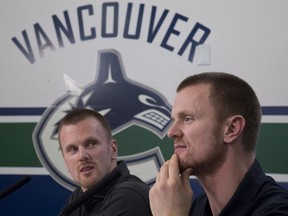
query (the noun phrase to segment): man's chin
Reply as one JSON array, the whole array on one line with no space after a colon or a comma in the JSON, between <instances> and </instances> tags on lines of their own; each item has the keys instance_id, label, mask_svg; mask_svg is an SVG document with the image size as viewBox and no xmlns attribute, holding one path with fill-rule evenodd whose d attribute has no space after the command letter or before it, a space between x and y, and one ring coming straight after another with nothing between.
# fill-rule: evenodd
<instances>
[{"instance_id":1,"label":"man's chin","mask_svg":"<svg viewBox=\"0 0 288 216\"><path fill-rule=\"evenodd\" d=\"M179 167L180 173L182 173L187 169L191 167L187 166L188 165L180 161L179 163Z\"/></svg>"},{"instance_id":2,"label":"man's chin","mask_svg":"<svg viewBox=\"0 0 288 216\"><path fill-rule=\"evenodd\" d=\"M181 174L186 170L189 169L191 169L191 171L190 175L195 175L194 172L194 168L190 166L189 165L184 163L180 161L179 162L179 170Z\"/></svg>"},{"instance_id":3,"label":"man's chin","mask_svg":"<svg viewBox=\"0 0 288 216\"><path fill-rule=\"evenodd\" d=\"M92 188L97 182L97 180L90 178L92 179L82 179L80 183L80 184L82 188L86 188L86 190Z\"/></svg>"}]
</instances>

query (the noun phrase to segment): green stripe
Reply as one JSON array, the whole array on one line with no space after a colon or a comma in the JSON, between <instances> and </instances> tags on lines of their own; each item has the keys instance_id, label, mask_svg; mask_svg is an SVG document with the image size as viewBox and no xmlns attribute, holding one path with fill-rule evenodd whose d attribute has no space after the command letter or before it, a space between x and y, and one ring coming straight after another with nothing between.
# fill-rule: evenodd
<instances>
[{"instance_id":1,"label":"green stripe","mask_svg":"<svg viewBox=\"0 0 288 216\"><path fill-rule=\"evenodd\" d=\"M158 146L161 150L162 153L165 160L169 159L173 153L174 149L173 145L173 141L166 136L162 139L152 132L148 130L143 129L142 127L136 126L132 126L128 128L127 128L114 136L118 143L118 152L120 156L124 156L134 154L141 153L141 152L149 150Z\"/></svg>"},{"instance_id":2,"label":"green stripe","mask_svg":"<svg viewBox=\"0 0 288 216\"><path fill-rule=\"evenodd\" d=\"M257 147L257 156L265 172L272 173L277 173L288 174L288 123L263 123L261 127L260 135L259 140Z\"/></svg>"},{"instance_id":3,"label":"green stripe","mask_svg":"<svg viewBox=\"0 0 288 216\"><path fill-rule=\"evenodd\" d=\"M0 141L1 145L0 156L0 166L19 167L40 167L42 166L35 152L32 140L32 135L34 128L37 125L34 123L0 123Z\"/></svg>"},{"instance_id":4,"label":"green stripe","mask_svg":"<svg viewBox=\"0 0 288 216\"><path fill-rule=\"evenodd\" d=\"M36 154L32 140L32 133L37 123L0 123L0 166L7 167L42 167L42 166ZM262 123L259 140L257 147L257 156L265 172L270 173L277 173L288 174L288 123ZM119 154L120 156L138 153L155 147L159 146L164 156L165 160L169 159L173 151L173 146L172 141L165 137L162 140L153 133L147 130L143 130L141 127L133 126L125 130L115 136L118 142L119 148Z\"/></svg>"}]
</instances>

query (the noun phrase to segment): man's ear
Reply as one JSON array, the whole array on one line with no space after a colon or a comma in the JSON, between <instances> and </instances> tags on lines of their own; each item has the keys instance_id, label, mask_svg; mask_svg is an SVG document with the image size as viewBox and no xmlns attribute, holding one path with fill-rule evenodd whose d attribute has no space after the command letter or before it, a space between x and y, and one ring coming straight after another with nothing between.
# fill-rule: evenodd
<instances>
[{"instance_id":1,"label":"man's ear","mask_svg":"<svg viewBox=\"0 0 288 216\"><path fill-rule=\"evenodd\" d=\"M112 156L113 159L117 159L118 152L118 148L117 141L114 139L112 139L111 142Z\"/></svg>"},{"instance_id":2,"label":"man's ear","mask_svg":"<svg viewBox=\"0 0 288 216\"><path fill-rule=\"evenodd\" d=\"M231 117L226 120L226 123L224 131L224 142L226 143L230 143L232 142L240 136L241 136L243 130L245 126L246 121L245 120L242 115L236 115Z\"/></svg>"}]
</instances>

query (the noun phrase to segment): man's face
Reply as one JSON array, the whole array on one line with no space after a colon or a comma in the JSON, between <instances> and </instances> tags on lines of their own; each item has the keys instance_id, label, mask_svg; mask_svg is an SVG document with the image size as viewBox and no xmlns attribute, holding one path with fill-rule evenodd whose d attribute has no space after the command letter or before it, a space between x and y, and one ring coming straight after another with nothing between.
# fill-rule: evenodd
<instances>
[{"instance_id":1,"label":"man's face","mask_svg":"<svg viewBox=\"0 0 288 216\"><path fill-rule=\"evenodd\" d=\"M117 164L117 144L115 140L108 139L104 130L100 123L95 118L89 117L75 124L65 125L62 128L60 132L60 140L63 156L68 170L75 181L81 185L83 191L91 187L114 169Z\"/></svg>"},{"instance_id":2,"label":"man's face","mask_svg":"<svg viewBox=\"0 0 288 216\"><path fill-rule=\"evenodd\" d=\"M223 143L223 130L216 120L214 107L209 100L209 95L210 85L206 84L197 84L199 85L190 86L183 89L177 93L172 111L172 118L174 122L168 132L168 136L174 140L174 152L178 155L180 163L180 170L181 172L187 168L193 168L193 174L196 175L207 174L214 171L219 164L223 160L225 152L225 146Z\"/></svg>"}]
</instances>

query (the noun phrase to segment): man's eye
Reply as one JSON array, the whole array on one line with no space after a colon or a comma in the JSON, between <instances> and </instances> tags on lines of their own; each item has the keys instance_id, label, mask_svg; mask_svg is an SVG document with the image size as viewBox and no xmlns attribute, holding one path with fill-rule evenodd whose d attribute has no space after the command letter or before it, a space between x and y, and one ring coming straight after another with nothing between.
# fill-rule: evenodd
<instances>
[{"instance_id":1,"label":"man's eye","mask_svg":"<svg viewBox=\"0 0 288 216\"><path fill-rule=\"evenodd\" d=\"M88 142L86 146L89 147L93 147L98 144L97 143L96 141L91 141L89 142Z\"/></svg>"},{"instance_id":2,"label":"man's eye","mask_svg":"<svg viewBox=\"0 0 288 216\"><path fill-rule=\"evenodd\" d=\"M192 123L194 120L194 118L190 117L185 117L184 122L186 124Z\"/></svg>"},{"instance_id":3,"label":"man's eye","mask_svg":"<svg viewBox=\"0 0 288 216\"><path fill-rule=\"evenodd\" d=\"M73 153L77 152L78 148L77 150L77 147L73 146L68 147L66 150L68 153Z\"/></svg>"}]
</instances>

